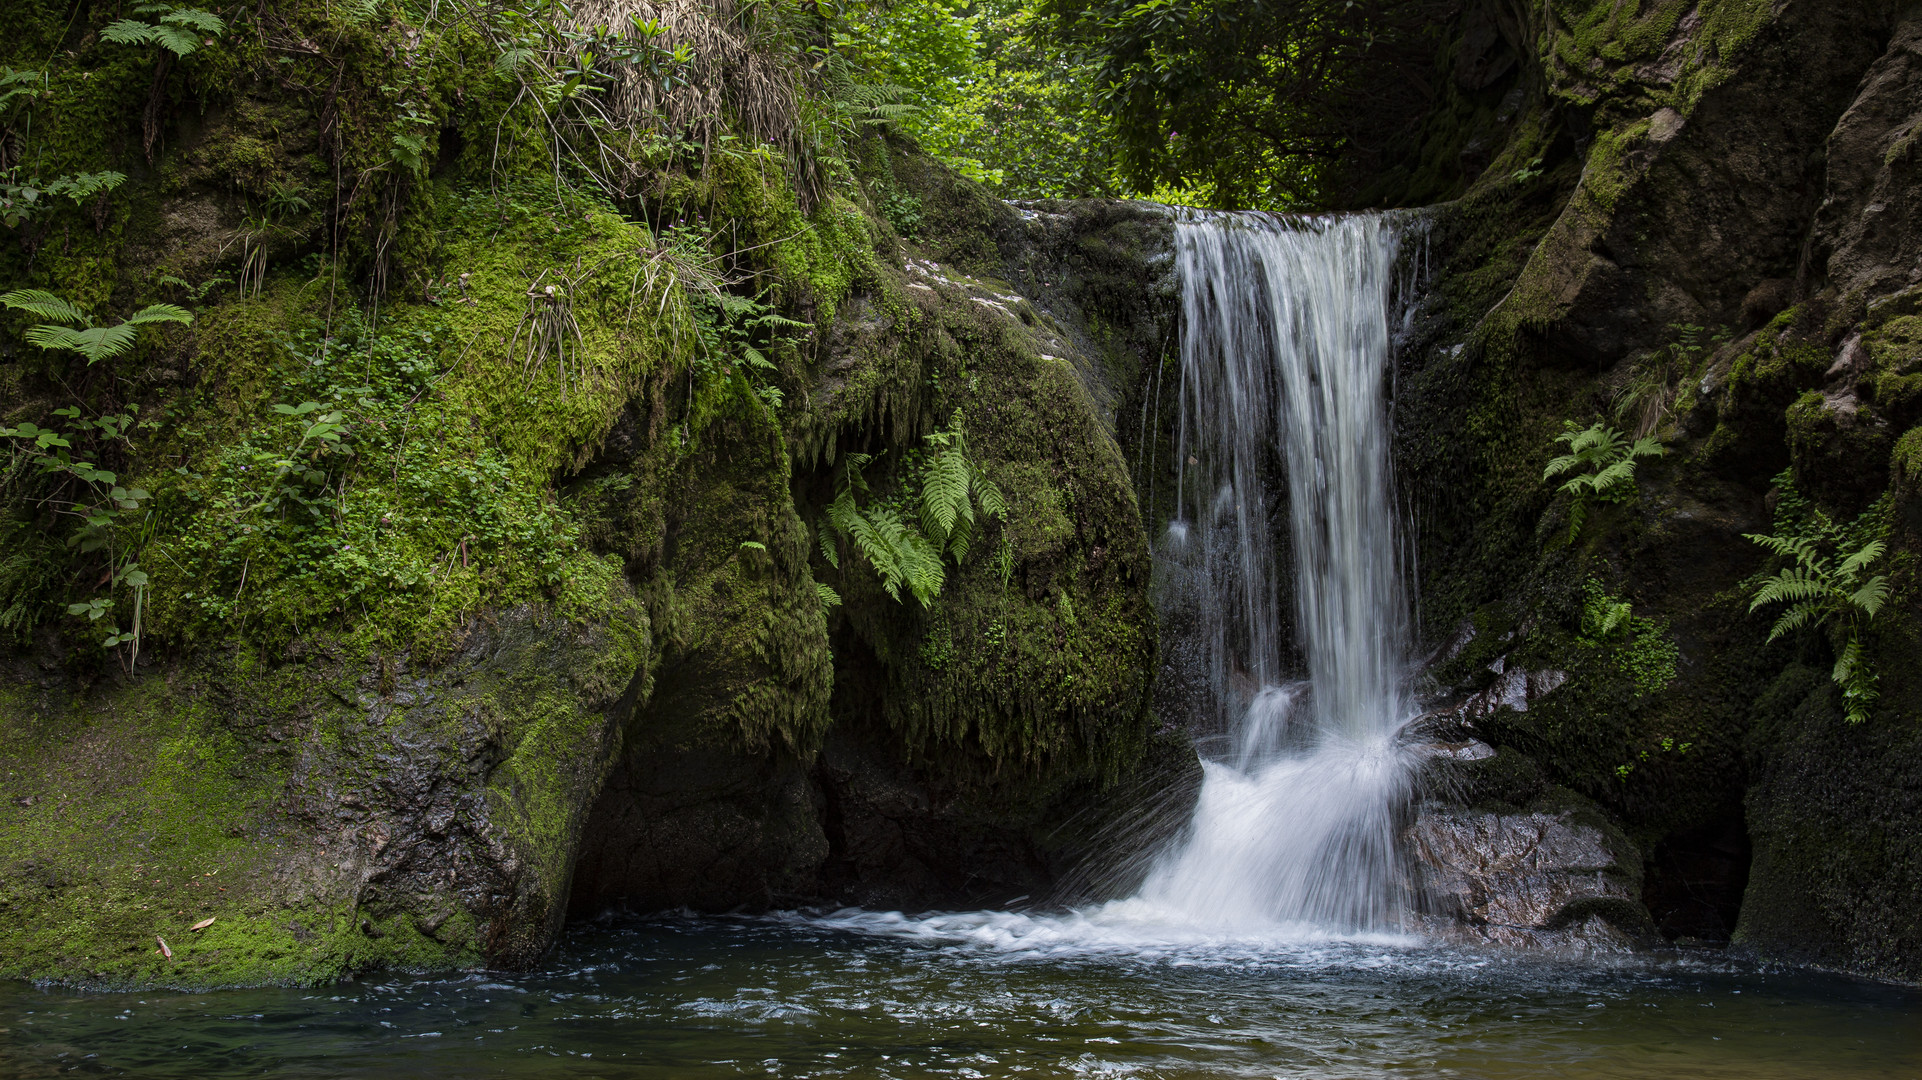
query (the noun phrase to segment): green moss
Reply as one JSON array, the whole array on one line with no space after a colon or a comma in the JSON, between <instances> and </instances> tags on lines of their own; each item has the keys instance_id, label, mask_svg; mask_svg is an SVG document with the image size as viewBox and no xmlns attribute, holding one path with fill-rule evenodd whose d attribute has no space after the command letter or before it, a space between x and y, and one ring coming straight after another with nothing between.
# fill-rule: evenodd
<instances>
[{"instance_id":1,"label":"green moss","mask_svg":"<svg viewBox=\"0 0 1922 1080\"><path fill-rule=\"evenodd\" d=\"M1626 4L1607 0L1558 0L1550 9L1558 26L1545 40L1555 94L1588 106L1601 101L1611 108L1669 105L1686 113L1704 94L1727 78L1743 50L1775 16L1775 6L1766 0L1632 0ZM1657 81L1645 69L1658 59L1667 59L1673 49L1680 68ZM1684 16L1693 16L1686 40L1678 40Z\"/></svg>"},{"instance_id":2,"label":"green moss","mask_svg":"<svg viewBox=\"0 0 1922 1080\"><path fill-rule=\"evenodd\" d=\"M0 910L23 929L0 946L0 973L99 985L158 984L186 986L315 981L376 967L423 968L526 961L543 949L564 897L573 833L610 760L616 704L648 661L648 626L623 582L613 579L592 628L509 615L487 651L514 643L508 663L408 668L403 689L393 684L404 659L345 664L328 641L306 642L303 662L270 665L242 652L108 689L8 684L0 708L5 802L0 811ZM513 884L520 912L503 911L455 892L433 903L381 883L407 884L404 840L417 861L447 860L458 840L406 815L420 810L382 797L388 784L432 791L436 782L482 795L497 840L530 877ZM466 774L462 745L491 743L500 761L487 777ZM156 936L165 938L175 957L160 956Z\"/></svg>"},{"instance_id":3,"label":"green moss","mask_svg":"<svg viewBox=\"0 0 1922 1080\"><path fill-rule=\"evenodd\" d=\"M1922 490L1922 425L1908 431L1897 441L1891 455L1891 466L1893 475L1906 486L1907 491L1912 494Z\"/></svg>"}]
</instances>

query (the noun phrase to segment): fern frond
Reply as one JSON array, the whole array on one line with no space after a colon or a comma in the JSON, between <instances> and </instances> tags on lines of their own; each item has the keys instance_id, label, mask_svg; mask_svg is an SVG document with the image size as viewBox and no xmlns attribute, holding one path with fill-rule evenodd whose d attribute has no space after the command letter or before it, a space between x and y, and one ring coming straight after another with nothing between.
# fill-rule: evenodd
<instances>
[{"instance_id":1,"label":"fern frond","mask_svg":"<svg viewBox=\"0 0 1922 1080\"><path fill-rule=\"evenodd\" d=\"M1744 534L1746 538L1781 557L1792 558L1804 567L1826 575L1826 562L1810 539L1799 537L1784 537L1755 534Z\"/></svg>"},{"instance_id":2,"label":"fern frond","mask_svg":"<svg viewBox=\"0 0 1922 1080\"><path fill-rule=\"evenodd\" d=\"M48 349L60 349L79 353L86 357L89 364L121 354L131 347L134 340L134 331L131 325L125 323L112 327L99 327L78 331L67 328L47 325L31 327L24 334L29 343Z\"/></svg>"},{"instance_id":3,"label":"fern frond","mask_svg":"<svg viewBox=\"0 0 1922 1080\"><path fill-rule=\"evenodd\" d=\"M1848 596L1848 602L1871 618L1877 615L1887 600L1890 592L1886 576L1877 575Z\"/></svg>"},{"instance_id":4,"label":"fern frond","mask_svg":"<svg viewBox=\"0 0 1922 1080\"><path fill-rule=\"evenodd\" d=\"M181 26L163 24L153 28L152 40L173 53L178 57L184 57L197 49L202 41L200 36Z\"/></svg>"},{"instance_id":5,"label":"fern frond","mask_svg":"<svg viewBox=\"0 0 1922 1080\"><path fill-rule=\"evenodd\" d=\"M192 314L183 308L170 304L161 303L148 306L133 314L127 321L127 325L139 325L163 322L170 322L184 324L191 324L193 320Z\"/></svg>"},{"instance_id":6,"label":"fern frond","mask_svg":"<svg viewBox=\"0 0 1922 1080\"><path fill-rule=\"evenodd\" d=\"M185 26L209 36L218 36L225 33L226 25L222 19L211 13L200 9L188 8L174 11L162 17L162 22Z\"/></svg>"},{"instance_id":7,"label":"fern frond","mask_svg":"<svg viewBox=\"0 0 1922 1080\"><path fill-rule=\"evenodd\" d=\"M944 540L954 531L957 522L963 518L972 519L972 505L969 497L972 480L972 469L962 451L951 449L934 457L929 463L923 478L921 497L921 516L924 530L931 539Z\"/></svg>"},{"instance_id":8,"label":"fern frond","mask_svg":"<svg viewBox=\"0 0 1922 1080\"><path fill-rule=\"evenodd\" d=\"M1627 455L1631 459L1648 456L1663 456L1668 452L1654 435L1648 435L1637 440L1628 448Z\"/></svg>"},{"instance_id":9,"label":"fern frond","mask_svg":"<svg viewBox=\"0 0 1922 1080\"><path fill-rule=\"evenodd\" d=\"M112 23L102 30L101 35L103 40L113 43L138 45L152 43L157 40L158 28L150 24L138 20L124 19Z\"/></svg>"},{"instance_id":10,"label":"fern frond","mask_svg":"<svg viewBox=\"0 0 1922 1080\"><path fill-rule=\"evenodd\" d=\"M27 312L42 318L85 327L91 322L82 310L54 294L41 290L30 289L13 291L0 295L0 303L10 308Z\"/></svg>"},{"instance_id":11,"label":"fern frond","mask_svg":"<svg viewBox=\"0 0 1922 1080\"><path fill-rule=\"evenodd\" d=\"M1006 520L1008 512L1005 497L997 485L987 479L978 468L973 471L973 492L980 506L983 516L995 520Z\"/></svg>"},{"instance_id":12,"label":"fern frond","mask_svg":"<svg viewBox=\"0 0 1922 1080\"><path fill-rule=\"evenodd\" d=\"M823 527L817 530L819 549L825 561L832 567L838 571L840 567L838 548L829 527ZM832 525L831 521L827 524Z\"/></svg>"},{"instance_id":13,"label":"fern frond","mask_svg":"<svg viewBox=\"0 0 1922 1080\"><path fill-rule=\"evenodd\" d=\"M970 516L957 521L956 527L947 539L946 546L947 553L953 560L957 566L964 563L972 546L975 530L975 523Z\"/></svg>"},{"instance_id":14,"label":"fern frond","mask_svg":"<svg viewBox=\"0 0 1922 1080\"><path fill-rule=\"evenodd\" d=\"M945 582L945 572L939 551L922 536L906 532L901 539L899 569L901 576L915 597L925 608L929 607L942 590Z\"/></svg>"},{"instance_id":15,"label":"fern frond","mask_svg":"<svg viewBox=\"0 0 1922 1080\"><path fill-rule=\"evenodd\" d=\"M534 57L535 49L521 47L507 48L496 58L493 67L495 73L504 77L511 76L525 63Z\"/></svg>"},{"instance_id":16,"label":"fern frond","mask_svg":"<svg viewBox=\"0 0 1922 1080\"><path fill-rule=\"evenodd\" d=\"M1784 568L1774 576L1763 581L1752 599L1751 612L1766 604L1784 601L1800 603L1814 601L1828 596L1832 590L1825 580L1801 568Z\"/></svg>"},{"instance_id":17,"label":"fern frond","mask_svg":"<svg viewBox=\"0 0 1922 1080\"><path fill-rule=\"evenodd\" d=\"M1778 638L1819 620L1820 608L1812 602L1805 601L1791 606L1776 622L1772 628L1767 641L1772 642Z\"/></svg>"},{"instance_id":18,"label":"fern frond","mask_svg":"<svg viewBox=\"0 0 1922 1080\"><path fill-rule=\"evenodd\" d=\"M1632 459L1624 459L1615 462L1586 478L1590 487L1598 494L1608 494L1621 484L1632 481L1636 465Z\"/></svg>"},{"instance_id":19,"label":"fern frond","mask_svg":"<svg viewBox=\"0 0 1922 1080\"><path fill-rule=\"evenodd\" d=\"M1843 560L1837 568L1837 573L1846 578L1851 578L1879 558L1887 548L1883 540L1872 540Z\"/></svg>"},{"instance_id":20,"label":"fern frond","mask_svg":"<svg viewBox=\"0 0 1922 1080\"><path fill-rule=\"evenodd\" d=\"M824 583L816 582L815 586L818 598L823 608L831 608L838 605L842 602L839 594L833 589Z\"/></svg>"},{"instance_id":21,"label":"fern frond","mask_svg":"<svg viewBox=\"0 0 1922 1080\"><path fill-rule=\"evenodd\" d=\"M865 467L873 460L873 456L865 453L854 453L846 456L844 460L844 472L842 488L844 492L855 492L866 493L868 489L864 476Z\"/></svg>"},{"instance_id":22,"label":"fern frond","mask_svg":"<svg viewBox=\"0 0 1922 1080\"><path fill-rule=\"evenodd\" d=\"M1574 468L1582 463L1582 459L1576 455L1570 454L1554 458L1546 466L1543 475L1544 480L1551 479Z\"/></svg>"}]
</instances>

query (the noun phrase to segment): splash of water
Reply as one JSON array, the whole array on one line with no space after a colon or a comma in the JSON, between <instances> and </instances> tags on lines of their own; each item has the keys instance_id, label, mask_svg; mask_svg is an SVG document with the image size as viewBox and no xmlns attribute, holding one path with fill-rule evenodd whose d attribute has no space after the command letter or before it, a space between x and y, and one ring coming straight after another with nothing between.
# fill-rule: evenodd
<instances>
[{"instance_id":1,"label":"splash of water","mask_svg":"<svg viewBox=\"0 0 1922 1080\"><path fill-rule=\"evenodd\" d=\"M1396 820L1413 769L1396 736L1413 711L1403 686L1407 607L1398 567L1385 388L1391 344L1388 318L1400 235L1380 215L1288 220L1262 214L1195 214L1177 222L1176 243L1183 293L1180 515L1161 543L1167 582L1161 600L1191 635L1189 663L1203 668L1191 681L1228 733L1228 751L1206 764L1203 786L1188 836L1149 876L1140 899L1196 923L1226 928L1286 925L1346 931L1390 929L1402 915L1402 887L1395 849ZM1270 521L1285 498L1288 529L1280 537ZM1294 635L1283 620L1284 596L1293 597ZM1293 577L1281 578L1282 544L1292 556ZM1288 679L1296 653L1307 678Z\"/></svg>"}]
</instances>

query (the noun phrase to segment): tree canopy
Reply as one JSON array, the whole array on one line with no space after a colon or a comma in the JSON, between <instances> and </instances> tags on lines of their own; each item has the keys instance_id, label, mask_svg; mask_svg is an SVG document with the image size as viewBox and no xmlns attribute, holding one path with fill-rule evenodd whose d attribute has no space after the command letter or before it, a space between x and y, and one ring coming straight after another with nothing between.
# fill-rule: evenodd
<instances>
[{"instance_id":1,"label":"tree canopy","mask_svg":"<svg viewBox=\"0 0 1922 1080\"><path fill-rule=\"evenodd\" d=\"M1459 0L900 0L848 12L844 44L878 76L915 94L920 110L903 126L927 148L971 176L1015 196L1144 195L1211 206L1302 207L1339 203L1360 175L1408 143L1432 97L1438 36Z\"/></svg>"}]
</instances>

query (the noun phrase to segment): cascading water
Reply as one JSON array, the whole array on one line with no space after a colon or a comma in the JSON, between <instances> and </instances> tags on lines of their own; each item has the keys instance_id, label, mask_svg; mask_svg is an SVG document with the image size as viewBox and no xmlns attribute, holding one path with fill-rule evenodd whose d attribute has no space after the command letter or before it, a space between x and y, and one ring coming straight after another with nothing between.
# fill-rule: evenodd
<instances>
[{"instance_id":1,"label":"cascading water","mask_svg":"<svg viewBox=\"0 0 1922 1080\"><path fill-rule=\"evenodd\" d=\"M1179 515L1162 542L1163 606L1179 611L1192 640L1183 654L1203 669L1193 680L1230 733L1228 751L1208 763L1195 815L1185 841L1151 872L1139 899L1187 921L1224 929L1290 924L1336 931L1392 927L1402 910L1394 822L1413 769L1397 737L1412 712L1403 684L1408 609L1398 570L1385 388L1390 348L1389 314L1399 231L1380 215L1296 220L1250 214L1191 214L1176 224L1177 257L1183 292ZM1292 682L1272 514L1284 480L1293 563L1294 642L1308 677Z\"/></svg>"},{"instance_id":2,"label":"cascading water","mask_svg":"<svg viewBox=\"0 0 1922 1080\"><path fill-rule=\"evenodd\" d=\"M1176 251L1183 295L1178 514L1158 547L1157 590L1174 677L1200 727L1212 721L1229 736L1208 758L1194 815L1177 842L1158 859L1135 896L1056 915L985 911L917 916L852 910L809 921L839 928L1027 953L1117 950L1144 957L1166 950L1269 954L1274 945L1398 930L1405 900L1394 838L1415 765L1399 736L1414 710L1406 685L1407 599L1402 588L1391 484L1386 385L1400 228L1384 216L1293 219L1264 214L1183 212L1176 225Z\"/></svg>"}]
</instances>

